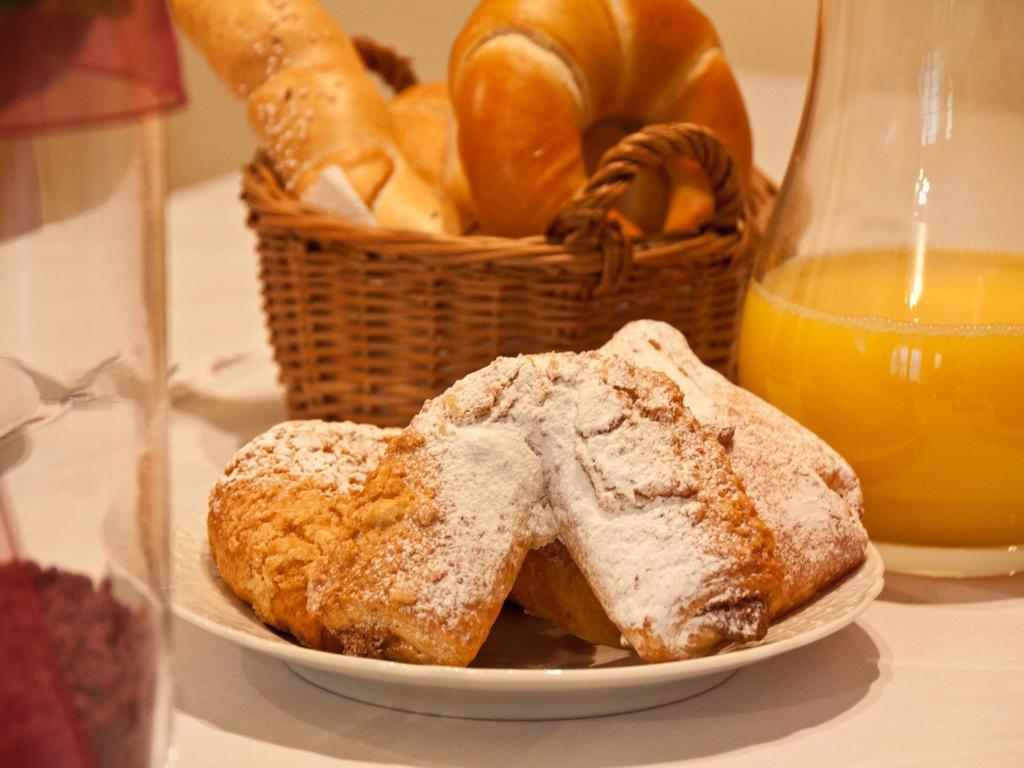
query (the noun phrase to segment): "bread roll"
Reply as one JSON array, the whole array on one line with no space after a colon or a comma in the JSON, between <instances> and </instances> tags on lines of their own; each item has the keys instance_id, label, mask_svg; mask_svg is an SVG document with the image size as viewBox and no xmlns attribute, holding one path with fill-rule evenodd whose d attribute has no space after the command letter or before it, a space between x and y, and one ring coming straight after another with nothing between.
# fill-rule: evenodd
<instances>
[{"instance_id":1,"label":"bread roll","mask_svg":"<svg viewBox=\"0 0 1024 768\"><path fill-rule=\"evenodd\" d=\"M474 228L474 219L468 194L464 192L465 186L457 181L450 185L453 190L445 191L445 173L458 173L454 142L454 119L446 80L414 85L395 96L388 104L399 148L417 174L448 201L458 218L457 223L446 227L446 232L463 233Z\"/></svg>"},{"instance_id":2,"label":"bread roll","mask_svg":"<svg viewBox=\"0 0 1024 768\"><path fill-rule=\"evenodd\" d=\"M459 35L450 58L449 83L458 129L458 152L482 231L511 236L543 233L560 209L586 183L583 135L587 128L608 119L638 125L680 121L703 124L718 134L733 152L745 177L750 174L751 138L743 102L710 21L687 0L483 0ZM704 173L692 162L679 161L669 164L665 230L692 228L713 211L713 197Z\"/></svg>"},{"instance_id":3,"label":"bread roll","mask_svg":"<svg viewBox=\"0 0 1024 768\"><path fill-rule=\"evenodd\" d=\"M444 168L445 149L453 117L446 81L438 81L430 83L413 85L395 96L387 105L393 121L398 145L414 170L429 184L440 187Z\"/></svg>"},{"instance_id":4,"label":"bread roll","mask_svg":"<svg viewBox=\"0 0 1024 768\"><path fill-rule=\"evenodd\" d=\"M217 74L233 92L249 101L249 118L260 145L288 190L299 197L319 179L322 171L333 164L342 169L352 187L383 227L439 232L454 218L431 186L417 175L399 149L387 104L372 81L348 37L313 0L171 0L178 25L203 53Z\"/></svg>"}]
</instances>

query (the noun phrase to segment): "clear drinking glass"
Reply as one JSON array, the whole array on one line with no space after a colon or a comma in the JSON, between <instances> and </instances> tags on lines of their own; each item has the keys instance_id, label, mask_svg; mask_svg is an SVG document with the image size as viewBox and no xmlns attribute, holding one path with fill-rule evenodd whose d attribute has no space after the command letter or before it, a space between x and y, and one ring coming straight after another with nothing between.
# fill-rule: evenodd
<instances>
[{"instance_id":1,"label":"clear drinking glass","mask_svg":"<svg viewBox=\"0 0 1024 768\"><path fill-rule=\"evenodd\" d=\"M1024 2L1004 0L821 0L814 70L799 134L771 226L761 249L744 309L739 352L740 382L810 427L849 459L861 477L865 499L865 523L890 569L936 575L984 575L1024 570L1024 232L1019 221L1024 210Z\"/></svg>"},{"instance_id":2,"label":"clear drinking glass","mask_svg":"<svg viewBox=\"0 0 1024 768\"><path fill-rule=\"evenodd\" d=\"M26 0L13 9L0 10L0 31L5 32L0 89L0 611L6 625L0 640L0 764L22 767L141 768L166 765L170 708L165 606L168 593L164 264L163 260L164 142L163 110L182 101L173 42L162 3L145 1L64 3Z\"/></svg>"}]
</instances>

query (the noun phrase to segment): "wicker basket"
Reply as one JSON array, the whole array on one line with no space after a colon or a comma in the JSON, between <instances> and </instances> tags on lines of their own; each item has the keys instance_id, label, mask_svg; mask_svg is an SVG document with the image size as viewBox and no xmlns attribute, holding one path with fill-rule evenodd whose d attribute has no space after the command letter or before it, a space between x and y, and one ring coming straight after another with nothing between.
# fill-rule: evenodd
<instances>
[{"instance_id":1,"label":"wicker basket","mask_svg":"<svg viewBox=\"0 0 1024 768\"><path fill-rule=\"evenodd\" d=\"M244 170L243 193L258 240L265 314L292 418L346 419L402 426L432 397L457 379L500 356L541 351L594 349L627 321L640 318L664 319L684 332L695 352L708 364L731 376L734 372L737 320L755 246L775 197L775 188L758 173L745 200L731 154L709 132L688 124L651 126L623 140L607 153L584 191L566 206L546 236L517 239L478 236L454 237L356 226L289 196L267 164L258 158ZM716 193L716 216L698 232L666 234L630 241L607 215L640 167L654 167L676 153L695 158L708 172ZM414 82L407 61L368 40L359 40L363 60L397 90Z\"/></svg>"}]
</instances>

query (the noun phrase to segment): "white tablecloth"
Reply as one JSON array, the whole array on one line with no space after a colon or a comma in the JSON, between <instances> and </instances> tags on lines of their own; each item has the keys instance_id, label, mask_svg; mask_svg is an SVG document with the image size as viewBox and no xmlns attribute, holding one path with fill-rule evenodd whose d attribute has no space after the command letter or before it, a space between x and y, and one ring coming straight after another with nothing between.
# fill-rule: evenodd
<instances>
[{"instance_id":1,"label":"white tablecloth","mask_svg":"<svg viewBox=\"0 0 1024 768\"><path fill-rule=\"evenodd\" d=\"M694 699L645 712L588 720L528 723L451 720L399 713L352 702L311 686L277 662L246 651L180 621L174 623L176 695L175 743L182 768L365 766L651 766L655 765L742 766L1024 766L1024 577L961 581L936 581L891 575L879 600L855 624L821 642L743 670L721 686ZM171 358L176 364L172 426L172 517L202 514L208 490L234 449L284 416L260 313L252 235L244 228L236 174L174 193L169 207ZM804 83L785 77L752 75L741 78L753 118L757 163L776 179L782 176L800 114Z\"/></svg>"}]
</instances>

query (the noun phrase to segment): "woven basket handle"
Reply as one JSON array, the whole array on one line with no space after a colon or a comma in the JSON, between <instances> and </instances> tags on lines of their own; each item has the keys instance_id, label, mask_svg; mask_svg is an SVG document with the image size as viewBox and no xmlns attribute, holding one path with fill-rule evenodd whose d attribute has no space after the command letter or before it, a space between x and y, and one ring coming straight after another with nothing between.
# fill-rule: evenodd
<instances>
[{"instance_id":1,"label":"woven basket handle","mask_svg":"<svg viewBox=\"0 0 1024 768\"><path fill-rule=\"evenodd\" d=\"M367 36L354 36L352 41L364 64L369 70L378 74L397 94L416 83L418 79L412 67L411 60L407 57L402 56L393 49L378 42Z\"/></svg>"},{"instance_id":2,"label":"woven basket handle","mask_svg":"<svg viewBox=\"0 0 1024 768\"><path fill-rule=\"evenodd\" d=\"M729 148L708 129L690 123L668 123L649 126L625 137L603 155L599 166L583 189L559 213L548 232L549 236L568 243L604 237L610 226L608 215L640 169L657 167L674 157L690 158L700 164L709 178L715 199L714 216L704 225L719 229L733 229L744 209L742 182L738 166Z\"/></svg>"}]
</instances>

